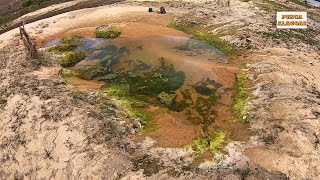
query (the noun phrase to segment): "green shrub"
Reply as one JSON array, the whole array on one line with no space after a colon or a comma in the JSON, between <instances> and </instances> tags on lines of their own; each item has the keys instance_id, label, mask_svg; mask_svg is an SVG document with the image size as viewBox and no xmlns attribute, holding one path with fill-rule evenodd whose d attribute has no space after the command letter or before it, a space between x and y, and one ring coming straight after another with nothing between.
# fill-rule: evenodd
<instances>
[{"instance_id":1,"label":"green shrub","mask_svg":"<svg viewBox=\"0 0 320 180\"><path fill-rule=\"evenodd\" d=\"M24 8L31 6L33 4L33 0L26 0L22 5L23 9Z\"/></svg>"},{"instance_id":2,"label":"green shrub","mask_svg":"<svg viewBox=\"0 0 320 180\"><path fill-rule=\"evenodd\" d=\"M115 38L120 36L121 34L122 33L114 29L108 29L106 30L96 30L96 38Z\"/></svg>"},{"instance_id":3,"label":"green shrub","mask_svg":"<svg viewBox=\"0 0 320 180\"><path fill-rule=\"evenodd\" d=\"M75 51L71 51L66 53L65 53L64 57L59 61L60 65L65 68L74 66L76 64L82 60L86 58L86 54L83 52Z\"/></svg>"}]
</instances>

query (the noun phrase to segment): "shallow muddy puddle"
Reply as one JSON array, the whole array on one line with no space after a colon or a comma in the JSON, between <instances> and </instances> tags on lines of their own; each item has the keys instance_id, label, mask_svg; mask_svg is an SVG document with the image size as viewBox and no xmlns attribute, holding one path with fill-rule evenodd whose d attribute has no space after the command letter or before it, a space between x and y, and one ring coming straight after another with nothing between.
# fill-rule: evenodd
<instances>
[{"instance_id":1,"label":"shallow muddy puddle","mask_svg":"<svg viewBox=\"0 0 320 180\"><path fill-rule=\"evenodd\" d=\"M231 109L233 92L232 87L234 85L236 69L227 65L227 59L221 51L203 42L184 37L159 35L155 36L147 36L126 38L106 39L89 38L83 39L84 45L78 47L75 51L84 51L88 57L71 68L82 71L81 78L88 80L98 80L106 83L102 90L118 99L124 108L128 109L130 115L141 120L145 130L138 140L146 136L151 136L159 147L182 147L187 145L198 146L207 146L206 143L214 142L216 137L220 139L214 150L218 149L231 140L247 141L250 135L246 124L234 120ZM58 45L60 41L53 41L46 46ZM209 139L203 141L203 137Z\"/></svg>"}]
</instances>

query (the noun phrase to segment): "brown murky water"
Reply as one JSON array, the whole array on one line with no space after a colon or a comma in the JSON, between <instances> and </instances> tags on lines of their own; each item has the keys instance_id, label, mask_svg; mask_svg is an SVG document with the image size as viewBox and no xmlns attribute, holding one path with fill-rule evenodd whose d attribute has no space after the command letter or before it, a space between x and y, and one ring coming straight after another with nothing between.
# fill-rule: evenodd
<instances>
[{"instance_id":1,"label":"brown murky water","mask_svg":"<svg viewBox=\"0 0 320 180\"><path fill-rule=\"evenodd\" d=\"M179 147L190 144L194 138L198 137L206 131L213 132L217 127L227 132L232 140L248 141L250 135L248 125L235 121L231 111L233 91L232 88L235 82L235 75L237 68L232 67L227 64L227 58L217 49L205 43L184 37L161 35L155 35L151 36L145 36L110 39L85 39L86 44L78 48L79 51L85 51L87 55L86 59L77 64L75 68L84 70L89 69L107 57L111 59L113 63L111 70L112 74L135 73L135 76L141 76L145 73L154 71L164 63L173 67L176 72L183 72L185 76L180 87L172 91L168 90L167 92L176 94L175 103L179 103L183 101L187 107L179 110L173 110L168 107L153 103L143 108L144 111L154 113L153 119L155 128L151 131L144 134L137 139L149 136L156 140L156 145L162 147ZM110 84L114 83L114 79L111 81L106 81L106 88ZM57 44L58 40L47 45ZM150 101L155 99L155 97L151 97ZM71 79L77 83L75 78ZM129 84L132 82L126 82L124 84ZM120 80L116 83L122 83Z\"/></svg>"}]
</instances>

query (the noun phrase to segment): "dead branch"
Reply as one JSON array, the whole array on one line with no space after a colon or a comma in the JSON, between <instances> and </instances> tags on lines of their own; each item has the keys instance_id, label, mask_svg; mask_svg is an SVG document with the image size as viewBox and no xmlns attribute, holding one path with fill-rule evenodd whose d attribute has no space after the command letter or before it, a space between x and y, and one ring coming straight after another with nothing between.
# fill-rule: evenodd
<instances>
[{"instance_id":1,"label":"dead branch","mask_svg":"<svg viewBox=\"0 0 320 180\"><path fill-rule=\"evenodd\" d=\"M38 58L38 53L35 45L31 40L24 27L24 26L20 27L19 26L20 34L21 38L24 44L28 51L30 58L34 59Z\"/></svg>"}]
</instances>

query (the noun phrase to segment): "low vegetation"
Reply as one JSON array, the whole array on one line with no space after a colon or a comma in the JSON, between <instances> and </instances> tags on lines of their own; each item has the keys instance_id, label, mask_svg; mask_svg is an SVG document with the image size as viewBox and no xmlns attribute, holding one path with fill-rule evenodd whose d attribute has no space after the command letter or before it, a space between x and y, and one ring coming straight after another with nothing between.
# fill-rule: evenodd
<instances>
[{"instance_id":1,"label":"low vegetation","mask_svg":"<svg viewBox=\"0 0 320 180\"><path fill-rule=\"evenodd\" d=\"M207 79L207 80L199 82L194 86L194 89L199 93L203 95L209 96L215 94L217 92L218 88L220 88L222 85L219 83L218 83L214 80Z\"/></svg>"},{"instance_id":2,"label":"low vegetation","mask_svg":"<svg viewBox=\"0 0 320 180\"><path fill-rule=\"evenodd\" d=\"M234 114L234 115L239 121L243 122L247 122L248 120L248 111L246 106L247 106L250 99L250 93L249 89L245 87L245 85L248 81L248 78L246 74L242 71L240 71L236 76L236 85L235 87L236 93L234 96L234 102L232 107Z\"/></svg>"},{"instance_id":3,"label":"low vegetation","mask_svg":"<svg viewBox=\"0 0 320 180\"><path fill-rule=\"evenodd\" d=\"M137 70L123 70L113 71L112 66L118 63L118 59L108 56L107 56L91 68L86 70L82 75L88 79L97 79L105 81L108 85L103 90L120 101L122 108L126 108L132 117L140 119L141 122L145 130L152 130L153 126L153 118L156 112L149 112L144 109L149 105L154 105L171 109L178 109L179 105L175 100L176 95L172 92L181 87L184 81L185 77L183 72L175 70L172 65L166 63L163 58L160 59L161 65L148 70L149 71L140 72ZM142 67L141 65L137 65L137 67ZM146 66L143 66L143 71Z\"/></svg>"},{"instance_id":4,"label":"low vegetation","mask_svg":"<svg viewBox=\"0 0 320 180\"><path fill-rule=\"evenodd\" d=\"M214 154L219 153L219 152L223 147L223 146L227 141L227 134L223 131L217 128L216 128L214 132L212 133L210 133L208 132L201 136L193 140L192 147L195 152L196 155L200 155L204 153L205 152L210 151Z\"/></svg>"},{"instance_id":5,"label":"low vegetation","mask_svg":"<svg viewBox=\"0 0 320 180\"><path fill-rule=\"evenodd\" d=\"M86 58L86 54L84 52L78 51L72 51L65 53L64 57L59 61L59 63L62 67L66 68L74 66L76 64L82 60Z\"/></svg>"},{"instance_id":6,"label":"low vegetation","mask_svg":"<svg viewBox=\"0 0 320 180\"><path fill-rule=\"evenodd\" d=\"M118 63L118 60L110 57L110 56L107 55L94 66L88 69L84 74L84 78L88 80L91 80L96 78L100 80L110 81L114 80L117 76L117 75L111 72L111 68L113 65Z\"/></svg>"},{"instance_id":7,"label":"low vegetation","mask_svg":"<svg viewBox=\"0 0 320 180\"><path fill-rule=\"evenodd\" d=\"M73 45L78 46L84 45L83 37L79 36L71 36L69 37L65 37L61 39L61 43L64 44L69 44Z\"/></svg>"},{"instance_id":8,"label":"low vegetation","mask_svg":"<svg viewBox=\"0 0 320 180\"><path fill-rule=\"evenodd\" d=\"M225 54L225 55L230 56L236 54L238 50L238 48L224 40L220 38L216 35L212 33L205 33L198 30L197 30L193 32L194 38L201 41L205 42L217 48Z\"/></svg>"},{"instance_id":9,"label":"low vegetation","mask_svg":"<svg viewBox=\"0 0 320 180\"><path fill-rule=\"evenodd\" d=\"M70 36L72 37L68 37L62 38L59 45L55 45L49 48L48 49L49 52L63 53L63 58L59 60L59 63L62 67L67 68L74 66L76 64L82 60L86 58L86 53L85 53L81 51L75 51L76 48L82 45L84 45L83 37L77 36Z\"/></svg>"},{"instance_id":10,"label":"low vegetation","mask_svg":"<svg viewBox=\"0 0 320 180\"><path fill-rule=\"evenodd\" d=\"M262 0L260 1L256 1L254 2L264 10L268 12L287 11L293 10L284 5L278 2L270 0Z\"/></svg>"},{"instance_id":11,"label":"low vegetation","mask_svg":"<svg viewBox=\"0 0 320 180\"><path fill-rule=\"evenodd\" d=\"M161 93L157 95L157 96L161 102L162 103L166 106L171 106L173 103L177 95L173 93L174 94L169 94L165 92L161 92Z\"/></svg>"},{"instance_id":12,"label":"low vegetation","mask_svg":"<svg viewBox=\"0 0 320 180\"><path fill-rule=\"evenodd\" d=\"M33 4L33 0L26 0L22 5L23 8L25 8Z\"/></svg>"},{"instance_id":13,"label":"low vegetation","mask_svg":"<svg viewBox=\"0 0 320 180\"><path fill-rule=\"evenodd\" d=\"M121 34L121 32L117 30L112 27L107 27L103 28L103 27L101 28L97 28L95 34L97 39L98 38L115 38L120 36Z\"/></svg>"},{"instance_id":14,"label":"low vegetation","mask_svg":"<svg viewBox=\"0 0 320 180\"><path fill-rule=\"evenodd\" d=\"M84 45L83 37L77 36L73 36L69 37L66 37L61 39L61 44L52 46L53 47L48 48L48 51L51 52L65 52L74 50L78 47L82 45Z\"/></svg>"},{"instance_id":15,"label":"low vegetation","mask_svg":"<svg viewBox=\"0 0 320 180\"><path fill-rule=\"evenodd\" d=\"M230 57L232 57L236 55L240 52L238 48L232 44L228 43L228 42L220 38L220 36L216 34L205 32L198 26L194 25L186 24L182 23L178 23L174 21L173 21L167 26L169 27L183 31L189 34L193 35L193 38L207 43L215 47L225 54L226 55Z\"/></svg>"},{"instance_id":16,"label":"low vegetation","mask_svg":"<svg viewBox=\"0 0 320 180\"><path fill-rule=\"evenodd\" d=\"M203 152L210 151L215 154L222 149L227 137L225 132L216 128L213 133L211 126L215 121L217 113L215 107L220 97L220 92L218 89L223 86L214 80L210 79L205 79L198 82L185 88L184 83L186 77L184 71L177 71L172 64L168 64L164 58L159 58L159 65L151 66L140 60L127 60L120 63L121 53L128 52L125 47L119 48L115 47L112 51L119 52L120 55L114 56L106 51L100 50L92 53L101 59L98 63L93 66L84 69L80 72L64 72L65 76L70 76L74 75L89 80L97 79L95 80L105 81L107 85L102 90L118 100L120 106L128 111L129 115L140 120L143 127L144 131L153 131L155 127L154 119L156 115L168 110L178 112L183 112L187 120L196 125L201 125L204 135L193 140L192 144L196 154L202 154ZM72 66L84 57L76 58L70 53L75 51L71 51L64 57L70 60L61 61L63 67L68 67ZM60 43L76 46L82 45L82 39L73 37L75 38L63 38ZM199 31L195 32L194 36L203 41L205 40L217 43L221 40L213 41L210 36ZM221 42L220 47L226 52L233 53L232 45L225 45ZM149 112L147 108L149 105L159 107L155 112Z\"/></svg>"},{"instance_id":17,"label":"low vegetation","mask_svg":"<svg viewBox=\"0 0 320 180\"><path fill-rule=\"evenodd\" d=\"M149 105L161 107L160 109L167 109L178 112L185 111L187 119L192 123L203 126L203 131L208 133L208 127L215 121L214 116L216 113L214 106L220 97L217 91L222 85L213 80L207 79L197 83L189 89L180 90L181 94L183 98L178 101L176 91L184 85L185 77L184 71L176 71L172 65L167 63L164 58L159 58L160 64L159 66L151 67L139 61L128 61L129 69L123 68L113 69L112 67L119 63L119 59L108 55L106 55L103 59L94 66L88 69L83 73L83 77L89 80L92 79L96 79L104 81L108 84L103 90L120 101L124 108L128 109L129 112L132 117L139 118L146 129L152 129L153 123L153 114L144 109ZM202 95L200 96L195 96L194 101L191 95L193 92Z\"/></svg>"},{"instance_id":18,"label":"low vegetation","mask_svg":"<svg viewBox=\"0 0 320 180\"><path fill-rule=\"evenodd\" d=\"M74 50L77 46L76 46L69 44L62 44L60 45L53 46L49 48L48 47L48 51L51 52L65 52Z\"/></svg>"},{"instance_id":19,"label":"low vegetation","mask_svg":"<svg viewBox=\"0 0 320 180\"><path fill-rule=\"evenodd\" d=\"M311 28L306 29L308 30L298 30L300 29L293 30L295 29L290 30L286 30L278 29L274 31L268 32L261 32L261 33L263 37L272 39L273 42L280 43L282 42L288 44L292 44L296 43L295 41L301 42L312 46L320 49L320 40L318 39L317 39L316 35L320 33L319 31Z\"/></svg>"},{"instance_id":20,"label":"low vegetation","mask_svg":"<svg viewBox=\"0 0 320 180\"><path fill-rule=\"evenodd\" d=\"M63 77L77 77L81 76L81 71L70 69L63 69L59 72L59 76L60 75Z\"/></svg>"},{"instance_id":21,"label":"low vegetation","mask_svg":"<svg viewBox=\"0 0 320 180\"><path fill-rule=\"evenodd\" d=\"M22 8L26 8L32 5L39 5L40 7L40 4L51 1L53 0L27 0L23 2L25 3L22 4Z\"/></svg>"},{"instance_id":22,"label":"low vegetation","mask_svg":"<svg viewBox=\"0 0 320 180\"><path fill-rule=\"evenodd\" d=\"M130 96L130 86L126 84L113 84L103 88L104 93L105 92L109 94L108 95L117 99L121 107L127 110L129 115L134 118L139 119L142 125L145 132L153 131L155 127L154 124L153 117L159 112L149 112L144 109L145 108L149 105L151 104L134 96Z\"/></svg>"}]
</instances>

